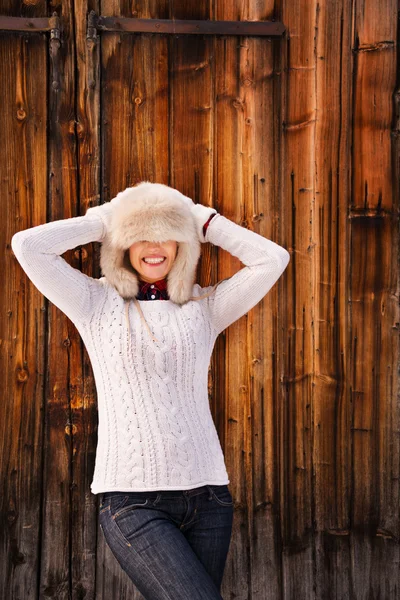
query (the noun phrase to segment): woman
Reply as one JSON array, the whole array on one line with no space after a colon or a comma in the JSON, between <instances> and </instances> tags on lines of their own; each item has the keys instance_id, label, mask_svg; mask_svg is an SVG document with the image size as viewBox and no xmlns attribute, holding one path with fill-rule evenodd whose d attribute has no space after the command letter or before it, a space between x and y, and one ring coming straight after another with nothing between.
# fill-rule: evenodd
<instances>
[{"instance_id":1,"label":"woman","mask_svg":"<svg viewBox=\"0 0 400 600\"><path fill-rule=\"evenodd\" d=\"M217 335L259 302L277 281L289 262L289 254L283 247L227 219L212 208L200 205L169 186L144 181L119 193L111 202L88 209L85 215L44 224L16 233L12 239L12 249L25 272L38 289L73 321L85 343L94 372L98 402L99 423L95 467L91 491L100 495L99 521L107 543L120 564L147 600L208 600L221 599L220 590L232 530L233 504L224 458L209 406L208 393L208 367ZM194 282L202 243L207 241L219 246L238 258L246 266L230 277L204 289ZM92 278L71 267L59 256L67 250L94 241L102 242L100 261L103 276L99 279Z\"/></svg>"}]
</instances>

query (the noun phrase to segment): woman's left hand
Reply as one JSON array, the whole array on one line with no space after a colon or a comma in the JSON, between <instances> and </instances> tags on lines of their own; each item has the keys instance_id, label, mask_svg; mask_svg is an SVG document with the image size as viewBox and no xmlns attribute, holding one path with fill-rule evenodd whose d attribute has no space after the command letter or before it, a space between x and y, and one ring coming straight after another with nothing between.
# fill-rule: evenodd
<instances>
[{"instance_id":1,"label":"woman's left hand","mask_svg":"<svg viewBox=\"0 0 400 600\"><path fill-rule=\"evenodd\" d=\"M203 233L203 228L209 218L213 214L217 214L217 211L212 207L205 206L200 204L193 204L192 211L193 216L195 221L198 237L201 243L205 243L207 241Z\"/></svg>"},{"instance_id":2,"label":"woman's left hand","mask_svg":"<svg viewBox=\"0 0 400 600\"><path fill-rule=\"evenodd\" d=\"M209 218L211 214L216 214L217 212L213 207L209 207L201 204L195 204L192 199L182 194L183 198L182 198L186 205L190 208L194 218L198 235L199 240L202 244L206 242L205 237L203 233L203 228Z\"/></svg>"}]
</instances>

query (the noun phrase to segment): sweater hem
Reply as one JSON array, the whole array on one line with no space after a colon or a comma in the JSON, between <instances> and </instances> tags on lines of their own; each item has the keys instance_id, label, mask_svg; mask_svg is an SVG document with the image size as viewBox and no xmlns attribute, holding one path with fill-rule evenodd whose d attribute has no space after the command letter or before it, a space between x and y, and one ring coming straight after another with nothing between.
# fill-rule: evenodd
<instances>
[{"instance_id":1,"label":"sweater hem","mask_svg":"<svg viewBox=\"0 0 400 600\"><path fill-rule=\"evenodd\" d=\"M170 490L174 491L185 490L193 489L205 485L228 485L230 482L229 478L222 481L210 480L206 480L193 484L182 486L177 485L173 486L163 485L165 486L148 487L144 488L142 487L138 488L126 487L128 488L121 487L111 488L108 486L102 488L102 486L91 486L91 493L96 494L110 492L141 492L162 491L166 491Z\"/></svg>"}]
</instances>

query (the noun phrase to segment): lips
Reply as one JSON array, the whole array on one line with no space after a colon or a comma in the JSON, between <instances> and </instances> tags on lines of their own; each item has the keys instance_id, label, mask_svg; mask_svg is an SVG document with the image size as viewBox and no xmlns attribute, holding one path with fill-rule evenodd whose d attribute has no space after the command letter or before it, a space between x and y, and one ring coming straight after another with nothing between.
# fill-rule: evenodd
<instances>
[{"instance_id":1,"label":"lips","mask_svg":"<svg viewBox=\"0 0 400 600\"><path fill-rule=\"evenodd\" d=\"M147 265L154 266L158 266L163 264L166 260L166 257L160 256L148 256L150 257L145 257L141 260ZM152 259L156 259L161 258L164 259L160 262L153 263L151 262L147 262L145 259L147 258Z\"/></svg>"}]
</instances>

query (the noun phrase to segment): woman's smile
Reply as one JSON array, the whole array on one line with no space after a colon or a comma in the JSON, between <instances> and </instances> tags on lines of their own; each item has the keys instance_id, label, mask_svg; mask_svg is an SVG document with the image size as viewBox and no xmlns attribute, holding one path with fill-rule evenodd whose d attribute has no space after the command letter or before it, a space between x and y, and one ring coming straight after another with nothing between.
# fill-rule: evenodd
<instances>
[{"instance_id":1,"label":"woman's smile","mask_svg":"<svg viewBox=\"0 0 400 600\"><path fill-rule=\"evenodd\" d=\"M145 257L142 259L145 263L153 266L157 266L162 264L166 259L166 257L164 256L148 256L150 257Z\"/></svg>"},{"instance_id":2,"label":"woman's smile","mask_svg":"<svg viewBox=\"0 0 400 600\"><path fill-rule=\"evenodd\" d=\"M178 248L178 244L175 240L170 240L165 242L160 242L140 241L135 243L130 246L129 251L130 262L139 275L142 280L148 282L153 282L166 277L170 270L174 262Z\"/></svg>"}]
</instances>

